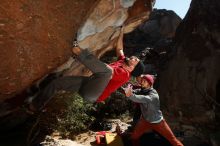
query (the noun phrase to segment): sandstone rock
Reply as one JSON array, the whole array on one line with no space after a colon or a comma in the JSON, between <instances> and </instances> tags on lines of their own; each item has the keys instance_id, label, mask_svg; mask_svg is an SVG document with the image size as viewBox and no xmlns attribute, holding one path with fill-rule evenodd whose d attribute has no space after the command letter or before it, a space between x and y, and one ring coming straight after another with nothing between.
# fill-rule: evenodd
<instances>
[{"instance_id":1,"label":"sandstone rock","mask_svg":"<svg viewBox=\"0 0 220 146\"><path fill-rule=\"evenodd\" d=\"M107 51L112 49L114 39L118 36L119 28L122 25L126 23L126 31L130 31L142 22L147 19L152 9L152 0L103 0L99 1L95 0L74 0L76 1L66 0L61 2L57 0L49 1L19 1L13 2L4 0L1 1L0 14L0 44L2 49L0 57L1 61L0 67L2 71L0 74L0 104L8 99L16 96L16 102L15 99L10 100L10 103L20 105L24 99L23 91L42 78L49 73L56 70L63 71L67 66L71 68L64 75L82 74L80 75L88 75L88 71L82 66L73 60L70 63L67 59L71 57L71 49L72 41L76 32L78 32L78 37L79 43L82 48L90 48L98 58Z\"/></svg>"},{"instance_id":2,"label":"sandstone rock","mask_svg":"<svg viewBox=\"0 0 220 146\"><path fill-rule=\"evenodd\" d=\"M146 21L149 17L150 13L152 9L152 4L151 0L145 1L141 0L133 1L134 0L126 1L123 0L119 1L114 0L112 1L106 1L102 0L97 6L95 10L90 13L86 21L81 27L78 32L78 36L79 46L83 48L88 48L99 58L106 52L110 50L114 49L115 41L116 40L120 30L120 26L125 25L125 33L131 32L134 29L144 21ZM87 70L83 72L79 72L79 69L85 68L77 63L73 63L71 67L65 73L65 75L75 75L79 74L90 75L91 73L87 71ZM77 70L76 68L77 65Z\"/></svg>"},{"instance_id":3,"label":"sandstone rock","mask_svg":"<svg viewBox=\"0 0 220 146\"><path fill-rule=\"evenodd\" d=\"M88 10L96 5L97 0L77 0L73 1L69 0L65 0L61 2L57 0L43 1L30 1L26 0L22 1L12 1L2 0L0 10L0 44L1 52L0 59L1 61L0 66L1 70L0 77L0 102L17 94L21 92L28 87L35 81L39 79L52 70L66 61L71 54L70 48L74 34L79 28L81 24L85 21Z\"/></svg>"}]
</instances>

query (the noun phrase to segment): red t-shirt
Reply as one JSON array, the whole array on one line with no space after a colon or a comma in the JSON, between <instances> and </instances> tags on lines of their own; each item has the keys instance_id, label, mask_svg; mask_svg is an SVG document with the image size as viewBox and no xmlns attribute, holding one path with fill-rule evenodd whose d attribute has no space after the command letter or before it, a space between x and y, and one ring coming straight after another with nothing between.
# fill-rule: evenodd
<instances>
[{"instance_id":1,"label":"red t-shirt","mask_svg":"<svg viewBox=\"0 0 220 146\"><path fill-rule=\"evenodd\" d=\"M121 56L118 58L119 60L108 65L112 67L113 71L113 76L111 80L109 82L107 86L103 92L97 100L97 102L100 102L105 100L111 93L115 91L124 84L130 79L130 72L123 68L122 65L124 61L125 56Z\"/></svg>"}]
</instances>

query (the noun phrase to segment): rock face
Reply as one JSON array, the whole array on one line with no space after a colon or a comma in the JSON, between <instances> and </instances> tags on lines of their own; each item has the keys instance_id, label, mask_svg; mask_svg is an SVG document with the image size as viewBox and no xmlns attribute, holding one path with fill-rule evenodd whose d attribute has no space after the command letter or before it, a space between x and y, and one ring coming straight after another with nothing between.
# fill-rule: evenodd
<instances>
[{"instance_id":1,"label":"rock face","mask_svg":"<svg viewBox=\"0 0 220 146\"><path fill-rule=\"evenodd\" d=\"M80 47L85 48L89 48L99 59L106 52L114 48L115 41L119 34L120 26L125 25L125 33L129 33L133 30L144 21L148 19L152 8L152 1L150 0L145 1L141 0L130 0L128 1L124 0L118 1L120 0L105 1L101 1L91 13L86 21L78 31L78 39ZM67 66L68 70L63 74L68 75L75 75L80 74L87 75L92 74L86 70L84 66L77 62L71 63L72 61L71 59L65 63L64 66L60 66L56 71L64 70ZM69 64L70 66L66 65Z\"/></svg>"},{"instance_id":2,"label":"rock face","mask_svg":"<svg viewBox=\"0 0 220 146\"><path fill-rule=\"evenodd\" d=\"M26 0L20 1L13 1L1 0L0 15L0 46L1 50L0 61L0 66L1 70L0 77L0 101L3 101L7 98L9 98L25 89L36 80L37 80L56 67L64 62L71 54L70 50L74 34L78 30L80 26L86 19L89 10L97 4L97 0L73 0L75 1L67 0L62 1L57 0L41 1Z\"/></svg>"},{"instance_id":3,"label":"rock face","mask_svg":"<svg viewBox=\"0 0 220 146\"><path fill-rule=\"evenodd\" d=\"M177 117L189 119L192 122L201 124L213 122L219 123L219 114L220 98L219 94L220 88L220 70L219 66L220 58L220 34L219 21L220 15L219 10L220 6L220 2L216 0L209 1L207 0L192 0L190 8L186 16L178 28L176 34L174 49L176 50L175 57L170 61L167 69L160 73L159 82L159 91L162 103L165 103L167 110L175 113Z\"/></svg>"},{"instance_id":4,"label":"rock face","mask_svg":"<svg viewBox=\"0 0 220 146\"><path fill-rule=\"evenodd\" d=\"M30 1L26 0L22 1L12 1L2 0L0 10L0 43L1 49L0 66L1 70L0 77L0 103L22 92L23 91L36 81L40 79L48 73L55 70L61 71L69 67L65 75L79 74L83 73L78 63L70 59L72 61L70 64L67 60L72 55L70 50L75 33L78 32L78 36L77 36L79 43L82 48L89 48L99 57L105 52L110 49L112 49L112 44L117 36L119 31L119 26L126 24L126 31L130 31L143 21L147 19L152 9L152 0L103 0L99 1L95 0L67 0L61 1L57 0L43 1ZM72 67L69 65L73 62Z\"/></svg>"},{"instance_id":5,"label":"rock face","mask_svg":"<svg viewBox=\"0 0 220 146\"><path fill-rule=\"evenodd\" d=\"M136 54L139 54L148 48L152 48L152 49L151 53L144 57L139 57L145 62L146 68L146 73L156 74L161 68L161 64L164 64L164 60L166 60L167 56L171 50L172 39L175 37L175 32L181 21L181 18L174 12L170 10L160 9L154 9L150 15L149 19L140 25L133 31L132 32L125 35L124 40L125 48L125 53L129 56Z\"/></svg>"},{"instance_id":6,"label":"rock face","mask_svg":"<svg viewBox=\"0 0 220 146\"><path fill-rule=\"evenodd\" d=\"M158 43L156 42L160 42L160 40L171 38L173 38L175 35L176 29L181 21L181 18L174 12L170 10L162 9L154 9L150 15L149 19L147 21L143 23L136 29L132 32L127 35L125 35L125 41L126 47L130 47L131 49L135 44L135 48L139 47L140 48L142 49L146 47L153 47L153 48L157 47Z\"/></svg>"}]
</instances>

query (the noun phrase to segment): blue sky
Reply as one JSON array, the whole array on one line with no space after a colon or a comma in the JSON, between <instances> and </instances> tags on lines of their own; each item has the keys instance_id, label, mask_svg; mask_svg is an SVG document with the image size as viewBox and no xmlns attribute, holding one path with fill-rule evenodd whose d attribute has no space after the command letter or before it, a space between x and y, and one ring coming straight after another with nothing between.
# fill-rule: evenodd
<instances>
[{"instance_id":1,"label":"blue sky","mask_svg":"<svg viewBox=\"0 0 220 146\"><path fill-rule=\"evenodd\" d=\"M154 8L161 9L173 10L175 12L182 18L184 18L184 17L188 10L191 2L191 0L156 0L156 2L154 6Z\"/></svg>"}]
</instances>

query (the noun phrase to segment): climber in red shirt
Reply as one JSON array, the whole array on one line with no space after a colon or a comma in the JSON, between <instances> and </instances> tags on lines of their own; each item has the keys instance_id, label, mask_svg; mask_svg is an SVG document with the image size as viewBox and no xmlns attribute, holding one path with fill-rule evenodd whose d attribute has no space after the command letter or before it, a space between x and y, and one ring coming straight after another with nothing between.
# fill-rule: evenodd
<instances>
[{"instance_id":1,"label":"climber in red shirt","mask_svg":"<svg viewBox=\"0 0 220 146\"><path fill-rule=\"evenodd\" d=\"M119 60L108 65L102 62L93 55L86 49L82 49L77 46L72 48L73 53L79 61L92 71L92 75L88 77L80 76L66 76L58 78L49 83L45 88L41 90L35 98L30 102L29 106L29 110L33 111L37 111L42 109L52 97L57 90L63 90L77 92L82 96L84 100L92 102L100 102L105 100L111 93L115 91L129 80L131 75L134 76L138 76L144 72L144 64L136 56L132 56L128 58L124 56L123 47L123 33L124 28L122 27L116 46L116 53Z\"/></svg>"}]
</instances>

